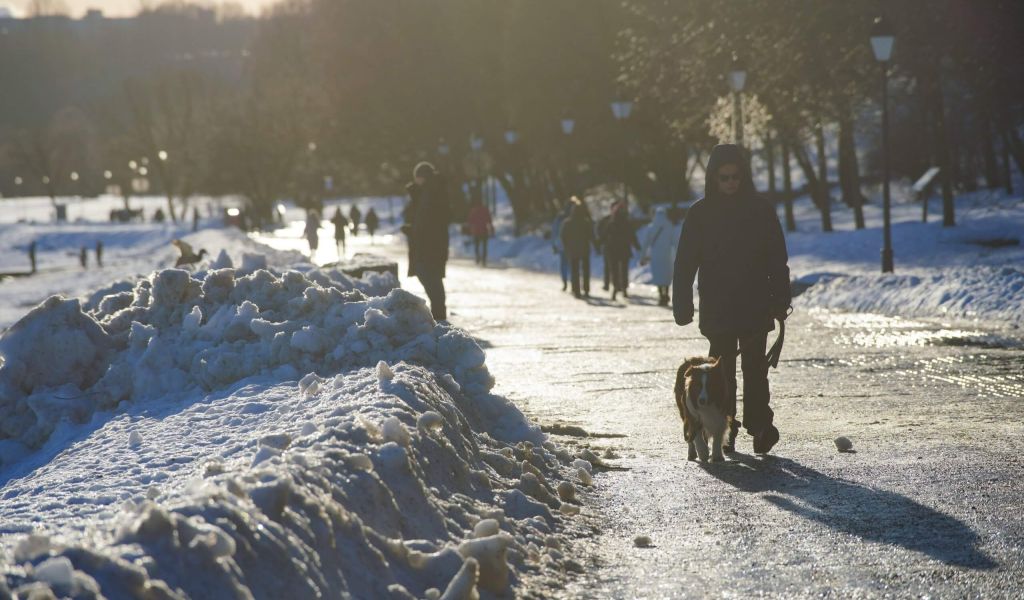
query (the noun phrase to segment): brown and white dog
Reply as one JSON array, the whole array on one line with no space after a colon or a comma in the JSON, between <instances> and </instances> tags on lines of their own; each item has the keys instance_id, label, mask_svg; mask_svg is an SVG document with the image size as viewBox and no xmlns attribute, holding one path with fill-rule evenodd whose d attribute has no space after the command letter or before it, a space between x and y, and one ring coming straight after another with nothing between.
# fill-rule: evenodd
<instances>
[{"instance_id":1,"label":"brown and white dog","mask_svg":"<svg viewBox=\"0 0 1024 600\"><path fill-rule=\"evenodd\" d=\"M730 428L732 418L728 398L726 378L718 358L704 357L693 357L686 360L678 369L674 390L677 406L684 423L684 437L688 444L688 460L695 460L699 457L701 461L707 462L709 458L708 440L711 440L710 460L715 462L724 460L723 449L723 441Z\"/></svg>"}]
</instances>

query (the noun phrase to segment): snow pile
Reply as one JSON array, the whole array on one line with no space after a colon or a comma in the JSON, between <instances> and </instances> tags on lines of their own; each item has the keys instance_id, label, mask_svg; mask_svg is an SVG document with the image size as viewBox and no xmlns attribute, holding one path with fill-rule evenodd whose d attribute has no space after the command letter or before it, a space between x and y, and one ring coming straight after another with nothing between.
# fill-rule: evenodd
<instances>
[{"instance_id":1,"label":"snow pile","mask_svg":"<svg viewBox=\"0 0 1024 600\"><path fill-rule=\"evenodd\" d=\"M979 266L965 269L951 269L929 275L854 275L820 278L799 299L801 305L838 308L851 311L893 314L909 317L938 317L971 320L980 319L1018 327L1024 325L1024 271L1016 268Z\"/></svg>"},{"instance_id":2,"label":"snow pile","mask_svg":"<svg viewBox=\"0 0 1024 600\"><path fill-rule=\"evenodd\" d=\"M122 403L186 392L197 387L208 392L260 373L272 373L284 380L309 372L334 372L370 364L387 357L416 360L422 364L439 364L465 377L465 384L476 390L488 390L493 382L483 363L483 353L469 338L436 327L422 300L397 288L386 296L368 297L392 289L396 283L392 275L372 273L357 281L335 271L286 272L280 276L263 269L244 276L229 268L195 274L175 269L161 270L128 289L118 283L83 304L54 295L0 336L0 444L7 439L32 449L40 446L60 422L86 423L95 411L110 410Z\"/></svg>"},{"instance_id":3,"label":"snow pile","mask_svg":"<svg viewBox=\"0 0 1024 600\"><path fill-rule=\"evenodd\" d=\"M329 379L308 373L292 390L287 403L305 414L326 411L303 424L295 420L279 431L250 440L248 463L209 460L180 493L162 495L157 489L138 489L113 520L83 528L78 534L38 532L19 538L9 555L0 586L27 596L28 590L70 597L224 598L337 597L376 598L476 598L478 593L507 596L525 573L543 568L550 576L581 569L569 556L568 540L560 533L580 507L555 497L573 474L572 456L548 443L513 405L482 390L477 372L463 367L476 360L473 349L460 344L449 367L436 372L404 362L384 362ZM498 422L516 425L512 437L493 425Z\"/></svg>"}]
</instances>

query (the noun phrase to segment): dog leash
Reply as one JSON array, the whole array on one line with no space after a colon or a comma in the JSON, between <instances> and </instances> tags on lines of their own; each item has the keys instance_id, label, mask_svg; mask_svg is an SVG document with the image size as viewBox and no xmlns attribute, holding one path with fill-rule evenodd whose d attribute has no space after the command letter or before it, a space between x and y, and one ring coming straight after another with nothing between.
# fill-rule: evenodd
<instances>
[{"instance_id":1,"label":"dog leash","mask_svg":"<svg viewBox=\"0 0 1024 600\"><path fill-rule=\"evenodd\" d=\"M766 356L767 365L772 368L777 368L785 338L785 320L779 320L779 334L777 339L773 345L769 350Z\"/></svg>"}]
</instances>

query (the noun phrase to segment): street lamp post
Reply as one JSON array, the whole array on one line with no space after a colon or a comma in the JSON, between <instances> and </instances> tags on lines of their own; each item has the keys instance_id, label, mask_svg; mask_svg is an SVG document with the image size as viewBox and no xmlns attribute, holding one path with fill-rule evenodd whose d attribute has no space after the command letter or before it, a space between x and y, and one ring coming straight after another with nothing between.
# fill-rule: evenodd
<instances>
[{"instance_id":1,"label":"street lamp post","mask_svg":"<svg viewBox=\"0 0 1024 600\"><path fill-rule=\"evenodd\" d=\"M744 143L744 133L742 109L742 99L741 95L745 85L747 74L744 66L738 58L734 55L731 69L728 75L729 85L733 92L733 116L734 142L741 147Z\"/></svg>"},{"instance_id":2,"label":"street lamp post","mask_svg":"<svg viewBox=\"0 0 1024 600\"><path fill-rule=\"evenodd\" d=\"M567 115L561 119L560 123L561 129L566 138L566 146L567 170L568 184L571 189L572 193L576 192L577 183L576 179L577 175L573 159L570 140L575 127L575 121L571 116Z\"/></svg>"},{"instance_id":3,"label":"street lamp post","mask_svg":"<svg viewBox=\"0 0 1024 600\"><path fill-rule=\"evenodd\" d=\"M619 99L611 103L611 109L616 120L624 124L630 116L633 107L633 103L629 100ZM622 188L623 192L623 202L628 203L628 186L627 182L628 168L628 153L624 148Z\"/></svg>"},{"instance_id":4,"label":"street lamp post","mask_svg":"<svg viewBox=\"0 0 1024 600\"><path fill-rule=\"evenodd\" d=\"M875 59L882 65L882 139L883 171L883 247L881 252L882 272L891 274L894 270L894 259L891 236L890 205L890 173L888 143L888 72L895 39L894 33L888 25L882 18L875 18L870 40Z\"/></svg>"}]
</instances>

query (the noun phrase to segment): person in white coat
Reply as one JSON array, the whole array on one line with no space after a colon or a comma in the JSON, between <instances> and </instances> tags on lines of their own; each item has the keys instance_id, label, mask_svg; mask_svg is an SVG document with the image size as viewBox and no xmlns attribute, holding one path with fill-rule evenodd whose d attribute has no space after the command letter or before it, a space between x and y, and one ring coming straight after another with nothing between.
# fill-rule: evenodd
<instances>
[{"instance_id":1,"label":"person in white coat","mask_svg":"<svg viewBox=\"0 0 1024 600\"><path fill-rule=\"evenodd\" d=\"M667 217L665 208L659 206L656 210L653 220L648 228L642 247L642 262L651 262L651 283L657 286L659 294L659 306L669 306L669 290L672 283L674 260L674 256L679 234L678 229Z\"/></svg>"}]
</instances>

